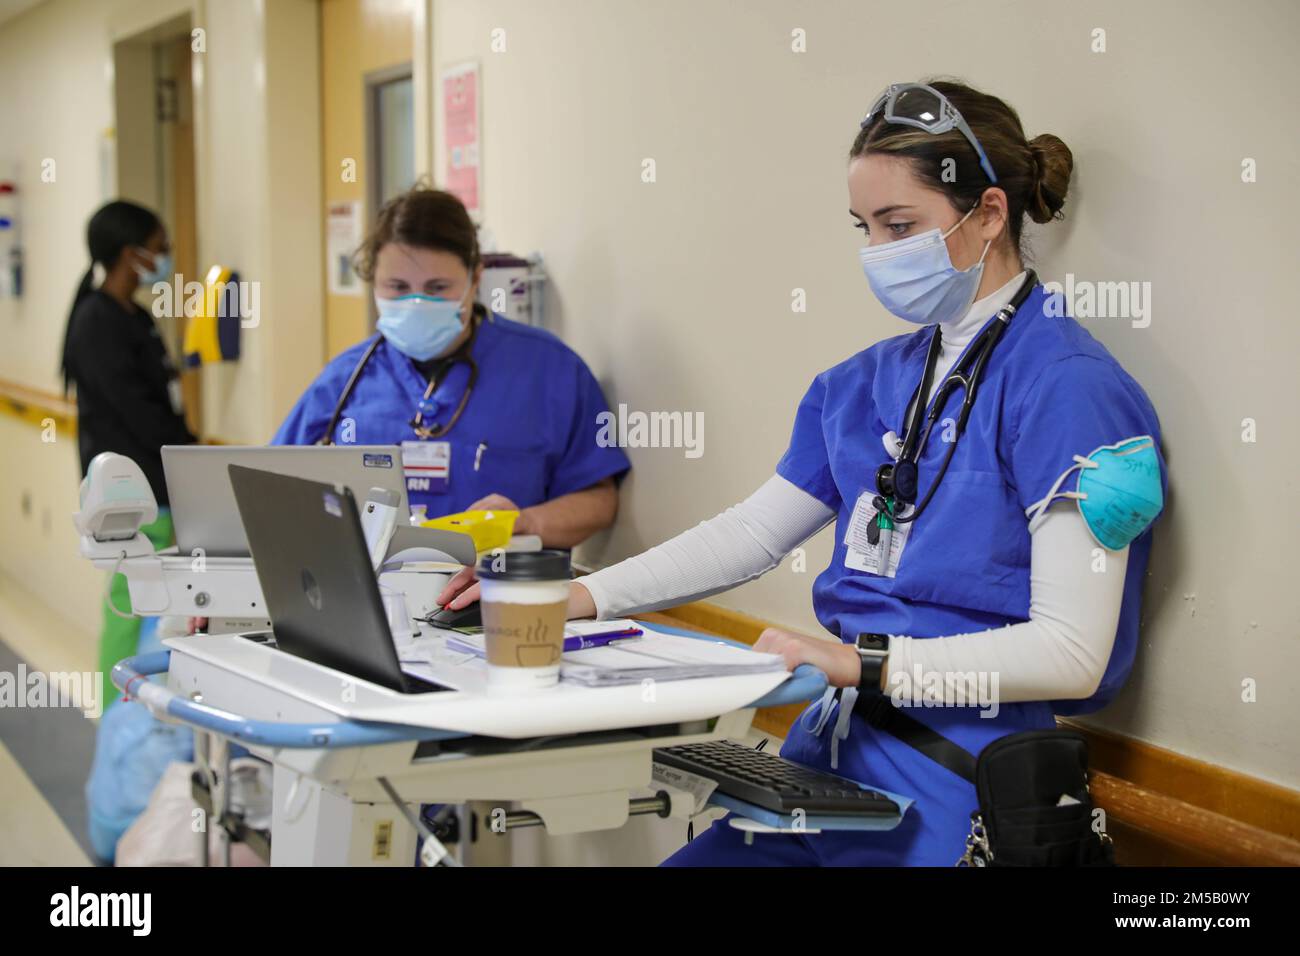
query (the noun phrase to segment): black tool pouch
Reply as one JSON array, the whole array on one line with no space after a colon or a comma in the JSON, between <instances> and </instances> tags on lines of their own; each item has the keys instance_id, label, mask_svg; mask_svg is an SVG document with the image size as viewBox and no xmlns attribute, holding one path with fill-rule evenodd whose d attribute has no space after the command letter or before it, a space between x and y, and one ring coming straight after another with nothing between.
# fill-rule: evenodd
<instances>
[{"instance_id":1,"label":"black tool pouch","mask_svg":"<svg viewBox=\"0 0 1300 956\"><path fill-rule=\"evenodd\" d=\"M997 739L983 749L976 760L975 784L979 807L972 815L971 832L958 866L1114 866L1114 846L1106 832L1093 829L1093 806L1087 784L1087 744L1077 732L1058 729L1019 732Z\"/></svg>"},{"instance_id":2,"label":"black tool pouch","mask_svg":"<svg viewBox=\"0 0 1300 956\"><path fill-rule=\"evenodd\" d=\"M1109 835L1093 829L1093 806L1087 784L1087 742L1080 733L1059 728L1018 732L998 738L983 748L977 757L894 705L886 694L859 694L854 709L874 727L888 732L975 787L979 807L974 811L965 853L957 866L1114 866L1114 847Z\"/></svg>"}]
</instances>

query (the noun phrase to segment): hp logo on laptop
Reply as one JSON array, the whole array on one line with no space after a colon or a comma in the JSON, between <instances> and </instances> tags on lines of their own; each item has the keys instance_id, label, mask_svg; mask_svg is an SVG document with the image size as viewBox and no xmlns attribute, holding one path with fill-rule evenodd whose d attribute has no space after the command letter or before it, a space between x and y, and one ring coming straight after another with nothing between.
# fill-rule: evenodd
<instances>
[{"instance_id":1,"label":"hp logo on laptop","mask_svg":"<svg viewBox=\"0 0 1300 956\"><path fill-rule=\"evenodd\" d=\"M304 568L301 573L301 584L308 601L316 611L322 610L322 597L321 590L314 577L308 569Z\"/></svg>"}]
</instances>

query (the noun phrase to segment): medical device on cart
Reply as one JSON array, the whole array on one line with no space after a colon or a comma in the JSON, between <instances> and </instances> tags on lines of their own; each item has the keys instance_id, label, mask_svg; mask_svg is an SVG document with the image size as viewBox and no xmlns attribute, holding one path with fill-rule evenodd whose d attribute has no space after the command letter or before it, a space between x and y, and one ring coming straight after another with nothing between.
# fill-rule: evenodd
<instances>
[{"instance_id":1,"label":"medical device on cart","mask_svg":"<svg viewBox=\"0 0 1300 956\"><path fill-rule=\"evenodd\" d=\"M808 701L824 693L826 677L811 667L682 680L595 687L566 682L531 694L493 695L470 667L455 672L438 633L386 638L405 641L403 658L417 648L444 689L435 693L407 693L280 649L270 633L258 573L250 558L208 558L201 568L189 555L141 553L133 536L150 511L126 464L109 460L91 468L77 523L83 554L101 568L125 573L136 613L241 617L254 623L243 633L201 634L165 640L168 650L123 661L114 668L112 682L160 718L193 726L203 787L198 797L224 835L227 859L230 838L269 847L270 863L288 865L443 865L503 859L502 834L521 826L544 826L552 835L618 828L632 816L650 814L687 820L731 809L733 824L753 834L838 828L889 829L898 824L912 800L883 791L864 801L862 813L783 813L719 792L719 781L697 773L708 763L658 762L655 751L746 736L757 708ZM232 744L273 765L273 801L270 834L250 834L227 793ZM404 589L407 621L434 593L428 562L396 562L396 571L380 570L380 588ZM456 567L476 560L452 532L438 532L419 546L450 559ZM432 822L419 815L424 803L454 807ZM119 481L133 493L118 498L96 483ZM646 631L715 639L647 625Z\"/></svg>"}]
</instances>

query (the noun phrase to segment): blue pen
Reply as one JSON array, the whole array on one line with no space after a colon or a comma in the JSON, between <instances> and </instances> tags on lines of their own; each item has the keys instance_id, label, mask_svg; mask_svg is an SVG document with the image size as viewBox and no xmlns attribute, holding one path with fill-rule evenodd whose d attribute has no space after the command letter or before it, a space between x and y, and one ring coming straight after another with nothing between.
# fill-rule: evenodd
<instances>
[{"instance_id":1,"label":"blue pen","mask_svg":"<svg viewBox=\"0 0 1300 956\"><path fill-rule=\"evenodd\" d=\"M582 637L565 637L562 649L566 652L606 646L615 642L640 637L643 632L639 629Z\"/></svg>"},{"instance_id":2,"label":"blue pen","mask_svg":"<svg viewBox=\"0 0 1300 956\"><path fill-rule=\"evenodd\" d=\"M644 634L641 629L629 629L621 631L603 634L575 637L565 637L563 644L563 652L567 652L602 647L621 641L639 638ZM480 657L485 657L485 649L458 639L454 635L448 637L448 647ZM471 636L481 636L480 633Z\"/></svg>"}]
</instances>

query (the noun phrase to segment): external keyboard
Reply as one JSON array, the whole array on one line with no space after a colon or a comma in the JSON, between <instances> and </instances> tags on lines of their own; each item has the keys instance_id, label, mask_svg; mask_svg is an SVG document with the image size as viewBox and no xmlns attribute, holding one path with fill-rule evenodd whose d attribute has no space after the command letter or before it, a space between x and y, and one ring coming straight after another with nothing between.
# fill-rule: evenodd
<instances>
[{"instance_id":1,"label":"external keyboard","mask_svg":"<svg viewBox=\"0 0 1300 956\"><path fill-rule=\"evenodd\" d=\"M653 759L662 764L718 782L718 792L784 815L800 810L808 814L872 816L895 816L900 810L895 802L879 792L863 788L852 780L799 765L774 754L752 749L735 742L723 740L679 745L655 750Z\"/></svg>"}]
</instances>

